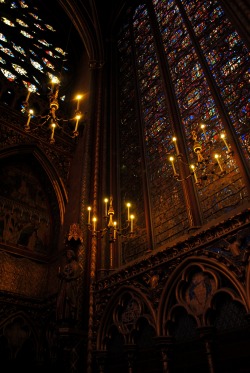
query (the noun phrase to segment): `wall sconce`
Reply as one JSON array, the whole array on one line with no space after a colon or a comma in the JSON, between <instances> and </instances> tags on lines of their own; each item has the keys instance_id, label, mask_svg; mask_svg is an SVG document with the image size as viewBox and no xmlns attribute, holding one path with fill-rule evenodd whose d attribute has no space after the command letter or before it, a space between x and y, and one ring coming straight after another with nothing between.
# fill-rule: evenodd
<instances>
[{"instance_id":1,"label":"wall sconce","mask_svg":"<svg viewBox=\"0 0 250 373\"><path fill-rule=\"evenodd\" d=\"M79 120L82 118L82 114L80 110L80 101L84 95L77 95L75 99L76 99L77 103L74 117L67 119L59 118L57 115L57 111L59 108L58 96L59 92L59 83L60 83L58 79L54 79L51 83L50 92L48 96L49 98L49 113L43 116L41 115L35 115L34 110L29 108L29 100L32 90L28 88L28 93L22 107L22 111L28 115L27 121L23 129L27 132L34 131L46 124L51 131L50 138L50 144L55 144L55 129L63 129L63 122L75 121L75 125L74 129L71 135L64 131L68 136L72 138L76 138L79 134L78 129L79 124ZM32 123L31 127L31 121L34 117L38 119L38 123Z\"/></svg>"},{"instance_id":2,"label":"wall sconce","mask_svg":"<svg viewBox=\"0 0 250 373\"><path fill-rule=\"evenodd\" d=\"M210 139L207 133L205 124L201 124L200 126L204 140L203 142L198 140L197 131L192 131L193 150L196 155L196 162L190 165L190 172L186 178L181 180L175 164L175 157L171 155L169 159L173 169L173 174L174 178L178 181L183 181L189 177L193 176L194 181L197 186L202 184L202 180L206 180L209 175L216 175L219 177L226 174L226 172L223 166L228 161L228 157L230 157L233 153L230 146L227 141L226 136L224 132L220 134L220 139L223 141L227 151L223 155L218 152L218 141L214 141L214 139ZM172 139L174 143L176 153L176 157L179 162L187 165L183 160L182 154L180 152L178 146L177 138L173 137ZM223 149L220 147L220 151Z\"/></svg>"},{"instance_id":3,"label":"wall sconce","mask_svg":"<svg viewBox=\"0 0 250 373\"><path fill-rule=\"evenodd\" d=\"M109 236L109 242L115 242L118 236L127 237L127 236L134 237L134 222L135 216L132 214L130 214L130 210L131 204L129 203L126 204L127 210L127 216L126 225L123 227L119 227L117 221L112 220L115 214L113 206L113 199L111 196L110 199L104 198L104 206L105 214L104 219L106 224L104 228L97 230L97 218L95 215L91 220L91 209L90 205L88 208L88 228L92 233L94 235L99 235L99 238L103 238L108 232ZM109 206L107 205L109 201Z\"/></svg>"}]
</instances>

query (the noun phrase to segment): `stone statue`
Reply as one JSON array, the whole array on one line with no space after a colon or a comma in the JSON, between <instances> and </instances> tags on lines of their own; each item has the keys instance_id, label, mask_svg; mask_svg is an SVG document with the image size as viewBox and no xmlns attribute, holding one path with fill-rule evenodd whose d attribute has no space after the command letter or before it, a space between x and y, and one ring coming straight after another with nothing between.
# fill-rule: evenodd
<instances>
[{"instance_id":1,"label":"stone statue","mask_svg":"<svg viewBox=\"0 0 250 373\"><path fill-rule=\"evenodd\" d=\"M67 262L62 271L60 269L58 275L60 281L58 294L57 298L56 317L57 321L64 323L69 323L71 324L75 322L77 318L77 310L78 292L79 266L76 256L73 250L67 249L66 256Z\"/></svg>"}]
</instances>

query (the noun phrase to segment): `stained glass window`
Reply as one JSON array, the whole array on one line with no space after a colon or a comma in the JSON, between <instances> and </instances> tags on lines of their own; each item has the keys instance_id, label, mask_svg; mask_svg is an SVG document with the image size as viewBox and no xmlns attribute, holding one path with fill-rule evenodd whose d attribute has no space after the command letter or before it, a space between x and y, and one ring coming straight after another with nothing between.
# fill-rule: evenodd
<instances>
[{"instance_id":1,"label":"stained glass window","mask_svg":"<svg viewBox=\"0 0 250 373\"><path fill-rule=\"evenodd\" d=\"M118 46L120 61L120 134L121 138L120 145L122 164L121 177L122 195L133 189L138 211L138 224L142 230L148 226L141 249L156 248L166 244L189 230L193 225L192 211L193 207L199 212L200 222L204 224L240 205L247 196L246 184L240 170L244 161L237 163L232 151L229 140L236 143L247 161L250 157L249 123L250 103L249 78L250 72L249 51L218 1L169 1L152 0L153 7L148 8L146 4L131 8L122 32L119 36ZM125 259L139 256L141 252L130 244L124 255ZM177 142L172 141L177 132ZM127 182L122 174L125 169ZM193 195L193 201L189 200L189 195ZM171 154L175 159L170 162ZM146 215L141 212L144 208Z\"/></svg>"},{"instance_id":2,"label":"stained glass window","mask_svg":"<svg viewBox=\"0 0 250 373\"><path fill-rule=\"evenodd\" d=\"M8 64L8 70L1 70L1 74L9 80L14 80L15 76L15 83L24 85L23 74L26 78L25 85L29 85L36 87L36 91L38 91L47 84L48 86L51 73L53 69L53 75L59 76L62 70L67 70L62 67L68 62L65 62L66 51L64 49L66 43L63 39L58 37L59 34L54 26L48 22L49 18L48 13L46 15L46 24L42 18L44 11L43 5L38 1L30 0L15 2L1 1L0 5L1 21L1 29L0 40L5 43L0 45L0 59ZM9 59L15 59L15 63Z\"/></svg>"}]
</instances>

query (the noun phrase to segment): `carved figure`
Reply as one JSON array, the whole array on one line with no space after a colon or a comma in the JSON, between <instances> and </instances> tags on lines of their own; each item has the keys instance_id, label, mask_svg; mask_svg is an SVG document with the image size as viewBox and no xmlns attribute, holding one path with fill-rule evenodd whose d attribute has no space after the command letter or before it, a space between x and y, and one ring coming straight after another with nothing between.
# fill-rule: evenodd
<instances>
[{"instance_id":1,"label":"carved figure","mask_svg":"<svg viewBox=\"0 0 250 373\"><path fill-rule=\"evenodd\" d=\"M59 288L57 300L56 315L57 321L69 323L76 321L77 317L77 309L78 291L79 265L78 261L76 260L76 256L73 250L67 249L66 256L67 262L62 271L59 271L58 275L60 279L60 283Z\"/></svg>"}]
</instances>

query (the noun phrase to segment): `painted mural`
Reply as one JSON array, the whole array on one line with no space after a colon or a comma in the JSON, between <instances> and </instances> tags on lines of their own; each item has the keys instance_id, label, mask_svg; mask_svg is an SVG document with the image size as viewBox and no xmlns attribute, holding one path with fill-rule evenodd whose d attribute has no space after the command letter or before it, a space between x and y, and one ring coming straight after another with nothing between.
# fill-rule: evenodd
<instances>
[{"instance_id":1,"label":"painted mural","mask_svg":"<svg viewBox=\"0 0 250 373\"><path fill-rule=\"evenodd\" d=\"M49 245L49 208L48 199L37 175L31 167L22 162L18 163L11 163L0 168L0 240L5 243L24 247L31 251L42 253L46 253Z\"/></svg>"}]
</instances>

